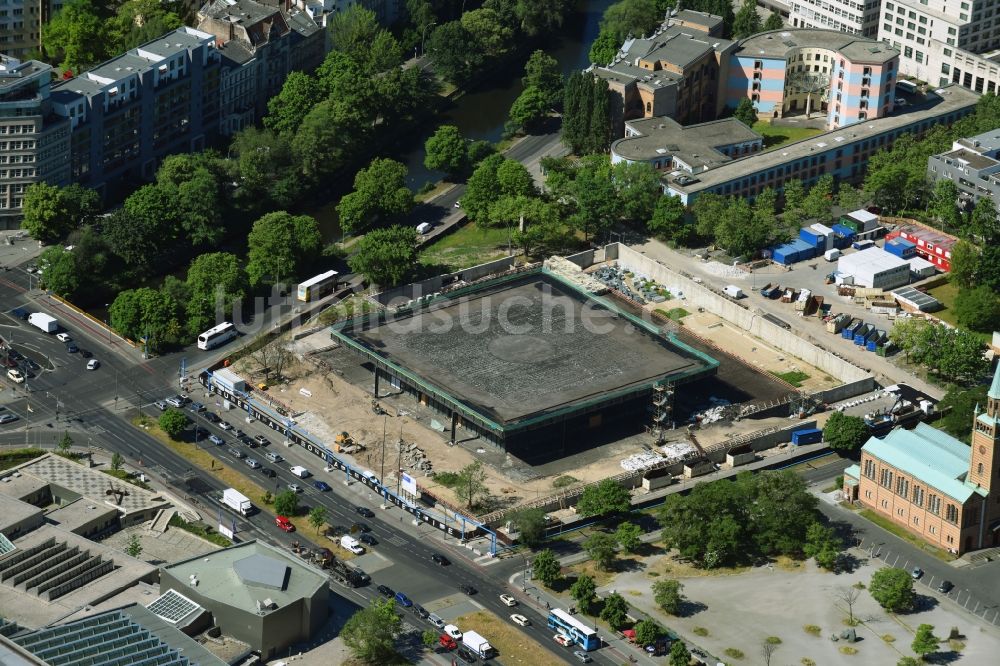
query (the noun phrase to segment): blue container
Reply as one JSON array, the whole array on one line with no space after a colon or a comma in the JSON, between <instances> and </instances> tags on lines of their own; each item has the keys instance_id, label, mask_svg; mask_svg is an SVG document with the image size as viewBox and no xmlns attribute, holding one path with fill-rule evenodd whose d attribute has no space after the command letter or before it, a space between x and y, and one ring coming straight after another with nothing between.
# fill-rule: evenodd
<instances>
[{"instance_id":1,"label":"blue container","mask_svg":"<svg viewBox=\"0 0 1000 666\"><path fill-rule=\"evenodd\" d=\"M822 246L825 246L825 236L810 229L804 228L800 230L799 238L807 243L814 248Z\"/></svg>"},{"instance_id":2,"label":"blue container","mask_svg":"<svg viewBox=\"0 0 1000 666\"><path fill-rule=\"evenodd\" d=\"M872 325L865 324L855 332L853 340L855 345L861 346L864 345L867 339L875 329Z\"/></svg>"},{"instance_id":3,"label":"blue container","mask_svg":"<svg viewBox=\"0 0 1000 666\"><path fill-rule=\"evenodd\" d=\"M916 256L916 245L905 239L899 237L886 241L884 249L888 252L903 259L909 259Z\"/></svg>"},{"instance_id":4,"label":"blue container","mask_svg":"<svg viewBox=\"0 0 1000 666\"><path fill-rule=\"evenodd\" d=\"M841 334L843 339L852 340L855 332L864 325L863 320L855 319L842 329Z\"/></svg>"},{"instance_id":5,"label":"blue container","mask_svg":"<svg viewBox=\"0 0 1000 666\"><path fill-rule=\"evenodd\" d=\"M856 235L856 231L842 224L838 223L831 227L836 233L848 239L853 239Z\"/></svg>"},{"instance_id":6,"label":"blue container","mask_svg":"<svg viewBox=\"0 0 1000 666\"><path fill-rule=\"evenodd\" d=\"M796 445L802 445L822 442L822 430L815 428L810 428L796 431L792 433L792 443Z\"/></svg>"}]
</instances>

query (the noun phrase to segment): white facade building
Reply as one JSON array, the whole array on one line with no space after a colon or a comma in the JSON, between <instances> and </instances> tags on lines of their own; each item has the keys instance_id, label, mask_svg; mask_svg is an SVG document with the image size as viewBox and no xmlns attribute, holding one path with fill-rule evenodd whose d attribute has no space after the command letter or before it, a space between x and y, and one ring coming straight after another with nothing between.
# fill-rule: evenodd
<instances>
[{"instance_id":1,"label":"white facade building","mask_svg":"<svg viewBox=\"0 0 1000 666\"><path fill-rule=\"evenodd\" d=\"M830 29L871 38L875 38L878 32L879 10L879 0L792 0L789 21L793 27L807 28Z\"/></svg>"},{"instance_id":2,"label":"white facade building","mask_svg":"<svg viewBox=\"0 0 1000 666\"><path fill-rule=\"evenodd\" d=\"M854 277L853 285L869 288L890 289L908 284L910 280L910 273L911 267L909 262L878 247L873 247L866 250L843 255L838 259L837 272L843 275L850 275Z\"/></svg>"}]
</instances>

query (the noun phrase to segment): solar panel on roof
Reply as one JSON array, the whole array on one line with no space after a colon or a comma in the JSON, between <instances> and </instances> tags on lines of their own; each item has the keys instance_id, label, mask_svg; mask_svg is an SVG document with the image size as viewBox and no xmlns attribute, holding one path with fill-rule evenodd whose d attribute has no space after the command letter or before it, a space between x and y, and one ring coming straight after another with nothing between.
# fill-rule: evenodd
<instances>
[{"instance_id":1,"label":"solar panel on roof","mask_svg":"<svg viewBox=\"0 0 1000 666\"><path fill-rule=\"evenodd\" d=\"M174 590L169 590L150 604L147 608L156 615L171 623L176 623L183 619L200 608L198 604L180 594Z\"/></svg>"}]
</instances>

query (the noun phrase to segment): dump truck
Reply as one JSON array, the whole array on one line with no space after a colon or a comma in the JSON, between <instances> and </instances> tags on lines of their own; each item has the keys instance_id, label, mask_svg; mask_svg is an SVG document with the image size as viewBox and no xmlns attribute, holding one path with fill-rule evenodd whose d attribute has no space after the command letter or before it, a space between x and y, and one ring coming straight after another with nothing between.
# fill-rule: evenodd
<instances>
[{"instance_id":1,"label":"dump truck","mask_svg":"<svg viewBox=\"0 0 1000 666\"><path fill-rule=\"evenodd\" d=\"M221 499L222 504L243 516L251 516L256 510L256 508L247 497L236 490L232 488L226 488L223 492Z\"/></svg>"},{"instance_id":2,"label":"dump truck","mask_svg":"<svg viewBox=\"0 0 1000 666\"><path fill-rule=\"evenodd\" d=\"M761 289L760 292L761 295L766 298L773 298L776 294L780 293L780 286L776 283L769 283Z\"/></svg>"},{"instance_id":3,"label":"dump truck","mask_svg":"<svg viewBox=\"0 0 1000 666\"><path fill-rule=\"evenodd\" d=\"M44 313L38 312L29 314L28 319L29 324L47 333L54 333L59 329L58 321L53 317Z\"/></svg>"}]
</instances>

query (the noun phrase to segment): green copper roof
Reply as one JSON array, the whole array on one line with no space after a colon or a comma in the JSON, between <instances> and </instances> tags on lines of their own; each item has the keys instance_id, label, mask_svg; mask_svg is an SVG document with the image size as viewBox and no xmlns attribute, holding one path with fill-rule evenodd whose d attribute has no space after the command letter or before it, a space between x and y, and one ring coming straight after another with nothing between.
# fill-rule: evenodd
<instances>
[{"instance_id":1,"label":"green copper roof","mask_svg":"<svg viewBox=\"0 0 1000 666\"><path fill-rule=\"evenodd\" d=\"M1000 400L1000 364L999 362L996 368L991 386L988 392L988 396L991 398Z\"/></svg>"},{"instance_id":2,"label":"green copper roof","mask_svg":"<svg viewBox=\"0 0 1000 666\"><path fill-rule=\"evenodd\" d=\"M985 496L985 490L965 481L969 468L971 450L969 446L951 436L922 422L912 430L897 428L890 432L884 439L870 438L862 449L876 458L922 482L961 503L967 501L974 492Z\"/></svg>"}]
</instances>

